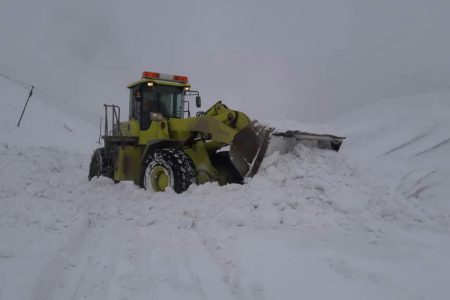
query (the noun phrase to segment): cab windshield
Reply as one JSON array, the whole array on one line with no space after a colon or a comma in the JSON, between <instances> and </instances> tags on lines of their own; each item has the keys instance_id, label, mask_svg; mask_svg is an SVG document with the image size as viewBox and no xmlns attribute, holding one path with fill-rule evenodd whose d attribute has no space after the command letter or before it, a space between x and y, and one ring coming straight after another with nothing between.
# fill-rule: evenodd
<instances>
[{"instance_id":1,"label":"cab windshield","mask_svg":"<svg viewBox=\"0 0 450 300\"><path fill-rule=\"evenodd\" d=\"M182 88L178 87L157 85L151 87L144 85L142 90L143 94L143 113L148 114L151 112L157 112L162 114L166 118L183 118L183 111L184 113L183 104L183 93Z\"/></svg>"},{"instance_id":2,"label":"cab windshield","mask_svg":"<svg viewBox=\"0 0 450 300\"><path fill-rule=\"evenodd\" d=\"M184 95L182 87L155 85L149 87L146 83L130 88L130 118L140 121L140 125L142 130L148 129L151 123L151 113L161 113L164 118L184 118Z\"/></svg>"}]
</instances>

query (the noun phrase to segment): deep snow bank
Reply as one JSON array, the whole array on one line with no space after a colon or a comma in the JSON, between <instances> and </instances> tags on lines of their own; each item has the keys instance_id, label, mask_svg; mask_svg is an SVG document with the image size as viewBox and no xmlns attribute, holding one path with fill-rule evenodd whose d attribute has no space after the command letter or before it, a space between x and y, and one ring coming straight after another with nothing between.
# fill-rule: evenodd
<instances>
[{"instance_id":1,"label":"deep snow bank","mask_svg":"<svg viewBox=\"0 0 450 300\"><path fill-rule=\"evenodd\" d=\"M88 182L86 177L89 155L79 155L55 148L10 146L2 145L0 153L0 168L5 171L0 178L0 235L5 242L0 245L0 293L6 299L200 299L276 299L298 299L299 292L311 298L364 298L371 299L388 298L407 299L432 295L438 297L444 294L450 263L444 261L450 240L434 231L444 229L401 198L397 198L381 187L373 186L358 169L350 165L337 153L300 147L292 154L280 155L274 154L265 161L260 173L246 184L221 187L214 183L191 187L186 193L179 195L172 192L152 193L125 182L115 184L109 179L101 178ZM409 275L408 268L421 270ZM320 288L326 280L327 288ZM417 258L426 255L426 261Z\"/></svg>"},{"instance_id":2,"label":"deep snow bank","mask_svg":"<svg viewBox=\"0 0 450 300\"><path fill-rule=\"evenodd\" d=\"M431 226L436 225L434 220L425 219L422 213L400 197L393 195L382 186L378 186L344 158L334 151L313 149L299 145L294 152L282 155L276 152L265 159L258 174L247 181L246 185L231 185L220 187L214 183L191 187L185 194L178 196L184 201L183 210L192 209L201 215L197 218L203 220L210 218L229 226L250 226L256 229L264 229L297 226L353 226L357 224L362 227L374 229L387 221L397 222L400 226L412 226L426 223ZM152 197L158 199L166 195L156 194ZM215 197L208 197L213 192Z\"/></svg>"}]
</instances>

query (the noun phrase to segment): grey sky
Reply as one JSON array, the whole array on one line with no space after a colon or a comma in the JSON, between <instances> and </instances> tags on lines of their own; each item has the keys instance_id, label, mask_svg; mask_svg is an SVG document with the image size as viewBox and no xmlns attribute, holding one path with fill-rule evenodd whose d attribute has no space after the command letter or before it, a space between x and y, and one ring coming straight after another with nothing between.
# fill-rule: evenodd
<instances>
[{"instance_id":1,"label":"grey sky","mask_svg":"<svg viewBox=\"0 0 450 300\"><path fill-rule=\"evenodd\" d=\"M289 119L320 122L367 102L387 97L416 93L445 88L450 85L450 1L429 0L327 1L314 0L302 1L219 1L215 0L179 1L105 1L72 1L44 0L38 1L0 0L0 71L33 84L86 110L100 112L102 102L115 103L127 107L127 84L139 78L143 70L188 75L193 87L200 90L205 106L211 105L216 99L222 99L230 106L248 113L251 117L263 119Z\"/></svg>"}]
</instances>

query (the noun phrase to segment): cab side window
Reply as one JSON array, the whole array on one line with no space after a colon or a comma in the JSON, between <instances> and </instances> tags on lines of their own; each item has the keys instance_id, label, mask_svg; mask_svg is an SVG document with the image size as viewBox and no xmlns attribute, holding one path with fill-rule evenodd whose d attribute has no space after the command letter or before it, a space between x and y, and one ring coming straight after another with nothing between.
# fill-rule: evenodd
<instances>
[{"instance_id":1,"label":"cab side window","mask_svg":"<svg viewBox=\"0 0 450 300\"><path fill-rule=\"evenodd\" d=\"M142 94L140 90L139 86L137 86L130 89L130 102L129 113L130 119L140 120L141 119L142 101Z\"/></svg>"},{"instance_id":2,"label":"cab side window","mask_svg":"<svg viewBox=\"0 0 450 300\"><path fill-rule=\"evenodd\" d=\"M158 108L154 95L153 90L152 88L145 85L143 85L141 89L142 93L142 112L140 122L141 130L145 130L149 128L151 123L151 112L158 112Z\"/></svg>"}]
</instances>

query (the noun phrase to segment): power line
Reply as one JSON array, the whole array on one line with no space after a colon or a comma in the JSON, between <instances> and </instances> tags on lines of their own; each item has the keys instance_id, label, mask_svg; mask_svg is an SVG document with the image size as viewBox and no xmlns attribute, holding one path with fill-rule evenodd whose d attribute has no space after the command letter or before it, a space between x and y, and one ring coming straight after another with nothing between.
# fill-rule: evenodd
<instances>
[{"instance_id":1,"label":"power line","mask_svg":"<svg viewBox=\"0 0 450 300\"><path fill-rule=\"evenodd\" d=\"M33 93L37 95L41 100L45 100L50 101L56 104L63 104L78 112L78 116L88 122L93 124L96 117L94 114L85 111L74 105L73 104L53 95L46 91L33 85L5 74L0 73L0 77L2 77L8 80L16 83L26 90L29 90L31 94ZM28 104L29 97L27 101ZM20 125L20 120L19 123Z\"/></svg>"},{"instance_id":2,"label":"power line","mask_svg":"<svg viewBox=\"0 0 450 300\"><path fill-rule=\"evenodd\" d=\"M32 88L34 86L25 82L14 78L4 74L0 73L0 76L6 79L17 83L27 90Z\"/></svg>"},{"instance_id":3,"label":"power line","mask_svg":"<svg viewBox=\"0 0 450 300\"><path fill-rule=\"evenodd\" d=\"M0 73L0 76L5 78L6 79L17 83L27 90L29 90L32 88L34 88L35 93L41 95L50 100L55 100L59 102L65 103L73 108L78 109L78 108L74 106L74 105L55 96L41 89L36 87L33 85L7 75Z\"/></svg>"}]
</instances>

